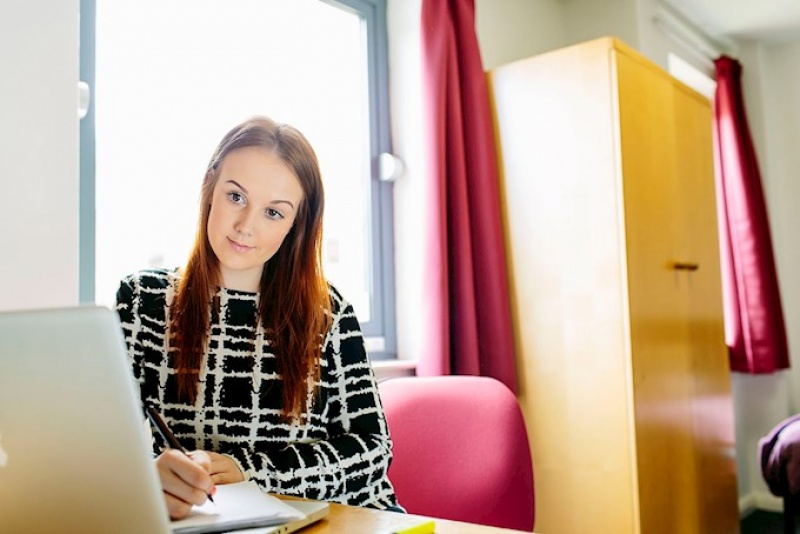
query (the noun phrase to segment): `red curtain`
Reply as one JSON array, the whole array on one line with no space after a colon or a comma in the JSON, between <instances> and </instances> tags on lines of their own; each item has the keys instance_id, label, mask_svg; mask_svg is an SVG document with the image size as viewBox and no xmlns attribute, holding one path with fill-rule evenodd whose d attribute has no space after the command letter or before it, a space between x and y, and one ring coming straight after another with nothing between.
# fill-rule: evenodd
<instances>
[{"instance_id":1,"label":"red curtain","mask_svg":"<svg viewBox=\"0 0 800 534\"><path fill-rule=\"evenodd\" d=\"M769 373L790 367L785 328L766 207L757 160L748 125L741 87L741 65L737 60L723 56L716 60L717 86L715 97L715 132L719 221L721 241L726 340L730 350L731 370L754 374Z\"/></svg>"},{"instance_id":2,"label":"red curtain","mask_svg":"<svg viewBox=\"0 0 800 534\"><path fill-rule=\"evenodd\" d=\"M516 375L503 235L501 221L497 163L487 84L475 30L474 0L422 0L421 20L423 77L426 118L427 152L430 163L426 230L428 239L424 250L426 267L425 293L426 299L424 344L426 353L421 356L417 370L420 375L460 374L492 376L516 392Z\"/></svg>"}]
</instances>

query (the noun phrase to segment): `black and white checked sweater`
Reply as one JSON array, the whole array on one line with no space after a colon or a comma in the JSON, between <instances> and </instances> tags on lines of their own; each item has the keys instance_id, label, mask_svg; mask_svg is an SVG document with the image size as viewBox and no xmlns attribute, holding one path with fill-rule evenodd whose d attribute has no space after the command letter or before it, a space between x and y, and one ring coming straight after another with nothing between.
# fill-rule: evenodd
<instances>
[{"instance_id":1,"label":"black and white checked sweater","mask_svg":"<svg viewBox=\"0 0 800 534\"><path fill-rule=\"evenodd\" d=\"M228 455L237 462L246 479L255 480L265 492L379 508L397 507L396 495L386 475L391 456L391 443L372 368L366 356L361 332L353 307L331 286L333 323L322 344L319 392L302 424L281 422L282 388L276 360L256 318L258 294L225 289L218 291L219 313L212 312L210 334L201 371L197 401L194 406L177 400L176 376L168 354L168 311L181 275L173 270L149 270L130 275L121 282L116 304L141 400L157 406L179 441L187 449L200 449Z\"/></svg>"}]
</instances>

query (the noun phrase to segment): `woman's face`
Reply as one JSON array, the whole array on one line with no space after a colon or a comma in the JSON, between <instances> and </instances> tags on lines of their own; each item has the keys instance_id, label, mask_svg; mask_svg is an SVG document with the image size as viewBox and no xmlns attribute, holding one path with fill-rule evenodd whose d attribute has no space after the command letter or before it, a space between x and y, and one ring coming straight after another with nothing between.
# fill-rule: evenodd
<instances>
[{"instance_id":1,"label":"woman's face","mask_svg":"<svg viewBox=\"0 0 800 534\"><path fill-rule=\"evenodd\" d=\"M227 288L257 293L264 264L276 253L293 224L304 195L299 180L286 164L269 150L256 147L249 147L236 150L228 154L221 163L218 178L212 194L211 205L207 228L209 242L219 261L222 285Z\"/></svg>"}]
</instances>

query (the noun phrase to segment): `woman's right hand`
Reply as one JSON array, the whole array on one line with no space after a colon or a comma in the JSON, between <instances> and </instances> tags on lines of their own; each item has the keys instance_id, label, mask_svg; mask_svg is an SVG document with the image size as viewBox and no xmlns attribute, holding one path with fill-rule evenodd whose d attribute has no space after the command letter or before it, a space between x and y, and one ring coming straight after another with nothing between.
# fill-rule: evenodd
<instances>
[{"instance_id":1,"label":"woman's right hand","mask_svg":"<svg viewBox=\"0 0 800 534\"><path fill-rule=\"evenodd\" d=\"M157 468L169 514L171 519L182 519L188 515L193 505L202 505L216 489L209 473L211 465L211 461L207 453L203 451L194 451L188 456L180 451L172 449L166 449L156 460Z\"/></svg>"}]
</instances>

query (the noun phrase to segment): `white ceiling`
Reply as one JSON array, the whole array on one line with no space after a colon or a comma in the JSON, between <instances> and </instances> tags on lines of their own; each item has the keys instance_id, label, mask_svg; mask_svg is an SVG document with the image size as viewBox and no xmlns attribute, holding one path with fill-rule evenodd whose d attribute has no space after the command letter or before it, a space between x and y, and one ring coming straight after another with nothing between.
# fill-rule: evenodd
<instances>
[{"instance_id":1,"label":"white ceiling","mask_svg":"<svg viewBox=\"0 0 800 534\"><path fill-rule=\"evenodd\" d=\"M687 19L711 37L751 39L768 42L779 42L800 40L800 0L663 0L685 15Z\"/></svg>"}]
</instances>

